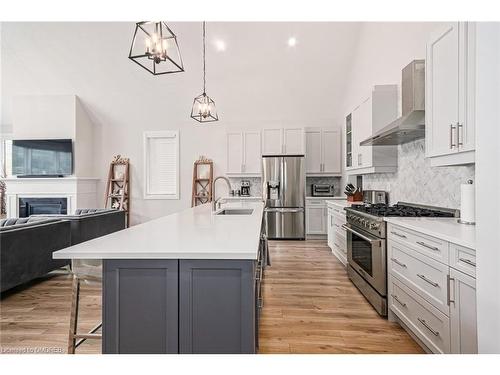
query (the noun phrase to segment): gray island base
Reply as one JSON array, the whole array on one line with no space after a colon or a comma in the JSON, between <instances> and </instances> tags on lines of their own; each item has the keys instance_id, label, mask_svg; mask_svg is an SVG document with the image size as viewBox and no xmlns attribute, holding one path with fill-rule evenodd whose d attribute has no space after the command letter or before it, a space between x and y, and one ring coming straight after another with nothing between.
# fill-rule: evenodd
<instances>
[{"instance_id":1,"label":"gray island base","mask_svg":"<svg viewBox=\"0 0 500 375\"><path fill-rule=\"evenodd\" d=\"M103 336L102 353L191 353L195 354L222 353L256 353L258 344L258 321L262 304L261 287L264 266L263 255L267 248L263 222L264 203L255 202L227 202L221 210L233 209L248 214L232 215L213 212L210 204L201 205L147 222L54 252L53 259L101 259L103 266L102 330Z\"/></svg>"},{"instance_id":2,"label":"gray island base","mask_svg":"<svg viewBox=\"0 0 500 375\"><path fill-rule=\"evenodd\" d=\"M124 353L128 354L145 353L192 353L201 354L224 353L256 353L256 295L255 274L256 262L251 260L145 259L110 259L103 262L103 353Z\"/></svg>"}]
</instances>

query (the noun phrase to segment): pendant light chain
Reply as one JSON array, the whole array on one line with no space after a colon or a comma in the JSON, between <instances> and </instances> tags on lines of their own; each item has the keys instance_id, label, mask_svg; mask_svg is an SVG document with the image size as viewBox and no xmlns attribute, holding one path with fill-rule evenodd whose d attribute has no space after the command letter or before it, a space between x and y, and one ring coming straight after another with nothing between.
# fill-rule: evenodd
<instances>
[{"instance_id":1,"label":"pendant light chain","mask_svg":"<svg viewBox=\"0 0 500 375\"><path fill-rule=\"evenodd\" d=\"M206 35L205 28L205 21L203 21L203 93L207 92L206 91L206 64L205 59L206 61L205 44Z\"/></svg>"},{"instance_id":2,"label":"pendant light chain","mask_svg":"<svg viewBox=\"0 0 500 375\"><path fill-rule=\"evenodd\" d=\"M192 107L191 112L191 118L201 123L209 122L218 121L219 119L215 105L215 101L206 94L206 23L207 22L203 21L202 25L203 51L202 49L203 67L203 93L194 98Z\"/></svg>"}]
</instances>

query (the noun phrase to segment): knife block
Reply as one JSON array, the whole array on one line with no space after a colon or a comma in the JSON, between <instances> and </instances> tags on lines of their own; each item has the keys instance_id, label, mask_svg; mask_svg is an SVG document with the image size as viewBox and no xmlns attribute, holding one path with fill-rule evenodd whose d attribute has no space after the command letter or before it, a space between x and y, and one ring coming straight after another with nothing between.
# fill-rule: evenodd
<instances>
[{"instance_id":1,"label":"knife block","mask_svg":"<svg viewBox=\"0 0 500 375\"><path fill-rule=\"evenodd\" d=\"M357 192L353 194L355 195L349 196L347 196L347 201L350 202L358 202L363 200L363 194L361 192Z\"/></svg>"}]
</instances>

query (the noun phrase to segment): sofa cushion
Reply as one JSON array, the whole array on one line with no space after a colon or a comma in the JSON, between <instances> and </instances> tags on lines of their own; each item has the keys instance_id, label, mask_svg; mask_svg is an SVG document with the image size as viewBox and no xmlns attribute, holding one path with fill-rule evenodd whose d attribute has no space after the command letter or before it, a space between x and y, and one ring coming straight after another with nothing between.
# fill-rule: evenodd
<instances>
[{"instance_id":1,"label":"sofa cushion","mask_svg":"<svg viewBox=\"0 0 500 375\"><path fill-rule=\"evenodd\" d=\"M101 213L111 211L116 211L115 209L99 208L79 208L81 209L76 209L74 215L81 215L88 214Z\"/></svg>"},{"instance_id":2,"label":"sofa cushion","mask_svg":"<svg viewBox=\"0 0 500 375\"><path fill-rule=\"evenodd\" d=\"M57 218L49 219L51 218L35 217L31 217L27 218L26 217L22 218L9 218L0 220L0 231L4 231L16 229L21 228L25 228L30 226L50 223L59 221L61 220Z\"/></svg>"}]
</instances>

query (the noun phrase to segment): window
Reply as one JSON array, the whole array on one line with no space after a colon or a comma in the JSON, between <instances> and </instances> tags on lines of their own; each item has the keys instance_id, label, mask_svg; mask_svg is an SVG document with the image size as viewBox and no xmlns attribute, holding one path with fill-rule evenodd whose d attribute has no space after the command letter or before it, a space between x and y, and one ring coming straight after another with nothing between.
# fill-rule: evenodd
<instances>
[{"instance_id":1,"label":"window","mask_svg":"<svg viewBox=\"0 0 500 375\"><path fill-rule=\"evenodd\" d=\"M144 168L145 172L144 181L144 199L179 199L179 131L151 131L144 133Z\"/></svg>"}]
</instances>

